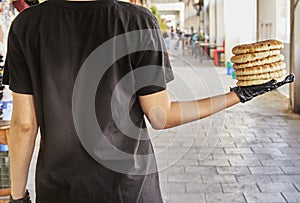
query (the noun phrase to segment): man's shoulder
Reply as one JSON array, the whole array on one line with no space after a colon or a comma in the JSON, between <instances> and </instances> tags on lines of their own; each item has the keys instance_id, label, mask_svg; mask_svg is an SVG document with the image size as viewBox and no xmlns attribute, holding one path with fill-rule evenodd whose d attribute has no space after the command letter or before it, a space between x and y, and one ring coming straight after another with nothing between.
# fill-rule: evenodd
<instances>
[{"instance_id":1,"label":"man's shoulder","mask_svg":"<svg viewBox=\"0 0 300 203\"><path fill-rule=\"evenodd\" d=\"M39 21L42 16L45 15L46 15L45 12L46 11L48 6L48 2L46 1L37 5L32 6L26 9L25 9L17 15L13 21L13 25L16 24L15 27L22 27L27 25L29 25L25 23L28 21L33 23L35 21Z\"/></svg>"}]
</instances>

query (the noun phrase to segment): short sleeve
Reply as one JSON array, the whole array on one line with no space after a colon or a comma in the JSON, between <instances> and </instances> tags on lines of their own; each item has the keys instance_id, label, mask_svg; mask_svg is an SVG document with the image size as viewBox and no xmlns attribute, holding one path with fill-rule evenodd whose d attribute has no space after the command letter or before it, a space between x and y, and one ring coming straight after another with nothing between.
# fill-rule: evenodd
<instances>
[{"instance_id":1,"label":"short sleeve","mask_svg":"<svg viewBox=\"0 0 300 203\"><path fill-rule=\"evenodd\" d=\"M136 72L139 74L135 74L135 81L138 86L136 86L138 96L141 96L155 93L166 89L167 83L173 80L174 76L165 44L163 40L162 34L157 23L158 22L154 22L153 28L158 32L152 32L155 36L149 37L154 41L149 44L154 44L162 50L147 50L143 51L139 54L138 65L138 69L141 70Z\"/></svg>"},{"instance_id":2,"label":"short sleeve","mask_svg":"<svg viewBox=\"0 0 300 203\"><path fill-rule=\"evenodd\" d=\"M9 85L9 87L12 91L16 93L27 94L33 94L31 80L29 71L23 52L22 48L19 41L18 40L16 35L13 30L13 24L10 29L8 39L7 52L4 67L3 84Z\"/></svg>"}]
</instances>

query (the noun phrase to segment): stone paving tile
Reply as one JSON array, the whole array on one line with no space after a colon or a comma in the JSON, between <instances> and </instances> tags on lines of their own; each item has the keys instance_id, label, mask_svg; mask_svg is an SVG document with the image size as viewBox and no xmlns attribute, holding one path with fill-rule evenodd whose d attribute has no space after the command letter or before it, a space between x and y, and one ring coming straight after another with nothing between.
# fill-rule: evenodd
<instances>
[{"instance_id":1,"label":"stone paving tile","mask_svg":"<svg viewBox=\"0 0 300 203\"><path fill-rule=\"evenodd\" d=\"M274 183L300 183L300 175L270 175L270 177Z\"/></svg>"},{"instance_id":2,"label":"stone paving tile","mask_svg":"<svg viewBox=\"0 0 300 203\"><path fill-rule=\"evenodd\" d=\"M280 150L276 148L260 148L252 147L252 151L253 150L255 154L282 154L281 150ZM286 148L281 148L284 149Z\"/></svg>"},{"instance_id":3,"label":"stone paving tile","mask_svg":"<svg viewBox=\"0 0 300 203\"><path fill-rule=\"evenodd\" d=\"M163 158L157 158L156 161L159 166L168 166L169 164L169 159Z\"/></svg>"},{"instance_id":4,"label":"stone paving tile","mask_svg":"<svg viewBox=\"0 0 300 203\"><path fill-rule=\"evenodd\" d=\"M292 160L292 162L295 166L300 167L300 160ZM299 155L300 157L300 154Z\"/></svg>"},{"instance_id":5,"label":"stone paving tile","mask_svg":"<svg viewBox=\"0 0 300 203\"><path fill-rule=\"evenodd\" d=\"M300 167L286 167L282 166L281 168L284 172L286 174L300 175Z\"/></svg>"},{"instance_id":6,"label":"stone paving tile","mask_svg":"<svg viewBox=\"0 0 300 203\"><path fill-rule=\"evenodd\" d=\"M284 154L295 154L296 153L297 155L297 152L300 156L300 147L296 147L298 148L280 148L280 151Z\"/></svg>"},{"instance_id":7,"label":"stone paving tile","mask_svg":"<svg viewBox=\"0 0 300 203\"><path fill-rule=\"evenodd\" d=\"M296 142L288 142L287 144L292 147L300 147L300 142L298 141L294 141Z\"/></svg>"},{"instance_id":8,"label":"stone paving tile","mask_svg":"<svg viewBox=\"0 0 300 203\"><path fill-rule=\"evenodd\" d=\"M220 137L221 142L226 141L231 141L237 143L246 143L246 141L247 143L246 138L242 137L233 138L231 137L227 138L229 137ZM255 139L254 137L253 139Z\"/></svg>"},{"instance_id":9,"label":"stone paving tile","mask_svg":"<svg viewBox=\"0 0 300 203\"><path fill-rule=\"evenodd\" d=\"M219 136L221 139L222 137L224 138L227 137L225 138L231 137L230 133L226 132L222 132Z\"/></svg>"},{"instance_id":10,"label":"stone paving tile","mask_svg":"<svg viewBox=\"0 0 300 203\"><path fill-rule=\"evenodd\" d=\"M185 173L195 173L205 175L216 175L217 173L216 167L206 166L207 167L199 166L185 166Z\"/></svg>"},{"instance_id":11,"label":"stone paving tile","mask_svg":"<svg viewBox=\"0 0 300 203\"><path fill-rule=\"evenodd\" d=\"M288 203L299 203L300 201L300 193L288 193L284 192L283 194L286 199L287 199Z\"/></svg>"},{"instance_id":12,"label":"stone paving tile","mask_svg":"<svg viewBox=\"0 0 300 203\"><path fill-rule=\"evenodd\" d=\"M199 165L202 166L230 166L228 160L224 160L221 159L217 160L209 160L199 161Z\"/></svg>"},{"instance_id":13,"label":"stone paving tile","mask_svg":"<svg viewBox=\"0 0 300 203\"><path fill-rule=\"evenodd\" d=\"M212 154L214 160L215 159L224 159L222 160L235 159L242 160L242 156L239 154Z\"/></svg>"},{"instance_id":14,"label":"stone paving tile","mask_svg":"<svg viewBox=\"0 0 300 203\"><path fill-rule=\"evenodd\" d=\"M205 183L236 183L236 179L234 175L217 175L205 176L206 175L202 176L202 181Z\"/></svg>"},{"instance_id":15,"label":"stone paving tile","mask_svg":"<svg viewBox=\"0 0 300 203\"><path fill-rule=\"evenodd\" d=\"M233 183L222 183L222 188L225 194L226 193L245 193L243 192L252 193L256 193L260 192L259 188L258 188L257 184L253 183L254 184L249 184Z\"/></svg>"},{"instance_id":16,"label":"stone paving tile","mask_svg":"<svg viewBox=\"0 0 300 203\"><path fill-rule=\"evenodd\" d=\"M163 183L165 184L161 184L161 189L162 193L175 193L179 192L183 193L186 192L186 187L185 183Z\"/></svg>"},{"instance_id":17,"label":"stone paving tile","mask_svg":"<svg viewBox=\"0 0 300 203\"><path fill-rule=\"evenodd\" d=\"M168 153L182 154L190 152L188 153L196 153L198 152L196 148L192 147L169 147L167 150Z\"/></svg>"},{"instance_id":18,"label":"stone paving tile","mask_svg":"<svg viewBox=\"0 0 300 203\"><path fill-rule=\"evenodd\" d=\"M236 159L241 160L243 159L241 155L239 154L216 154L212 153L211 156L212 154L213 159L227 159L225 160L232 159Z\"/></svg>"},{"instance_id":19,"label":"stone paving tile","mask_svg":"<svg viewBox=\"0 0 300 203\"><path fill-rule=\"evenodd\" d=\"M254 160L256 159L250 160L243 160L229 159L229 161L232 167L233 166L261 166L261 164L259 160Z\"/></svg>"},{"instance_id":20,"label":"stone paving tile","mask_svg":"<svg viewBox=\"0 0 300 203\"><path fill-rule=\"evenodd\" d=\"M289 147L291 146L287 143L262 143L263 145L263 147L270 148L284 148Z\"/></svg>"},{"instance_id":21,"label":"stone paving tile","mask_svg":"<svg viewBox=\"0 0 300 203\"><path fill-rule=\"evenodd\" d=\"M247 138L245 138L248 143L254 142L259 143L272 143L272 142L271 138L267 137L263 137L249 138L245 137Z\"/></svg>"},{"instance_id":22,"label":"stone paving tile","mask_svg":"<svg viewBox=\"0 0 300 203\"><path fill-rule=\"evenodd\" d=\"M177 142L163 141L159 140L154 142L155 146L160 147L174 146L178 147L179 146L183 146L183 143L181 142Z\"/></svg>"},{"instance_id":23,"label":"stone paving tile","mask_svg":"<svg viewBox=\"0 0 300 203\"><path fill-rule=\"evenodd\" d=\"M239 174L250 174L249 169L246 167L225 167L219 166L221 167L216 167L217 169L218 174L226 174L230 175Z\"/></svg>"},{"instance_id":24,"label":"stone paving tile","mask_svg":"<svg viewBox=\"0 0 300 203\"><path fill-rule=\"evenodd\" d=\"M260 133L265 133L264 129L262 128L264 127L261 127L256 124L254 125L256 125L255 128L250 129L250 132L255 133L253 134Z\"/></svg>"},{"instance_id":25,"label":"stone paving tile","mask_svg":"<svg viewBox=\"0 0 300 203\"><path fill-rule=\"evenodd\" d=\"M299 192L300 192L300 183L294 183L293 185L296 187Z\"/></svg>"},{"instance_id":26,"label":"stone paving tile","mask_svg":"<svg viewBox=\"0 0 300 203\"><path fill-rule=\"evenodd\" d=\"M247 148L254 147L263 147L263 144L261 143L235 143L237 148L246 148L249 147ZM271 142L270 144L272 144Z\"/></svg>"},{"instance_id":27,"label":"stone paving tile","mask_svg":"<svg viewBox=\"0 0 300 203\"><path fill-rule=\"evenodd\" d=\"M168 182L202 182L202 178L201 175L197 174L190 174L184 173L186 174L168 174Z\"/></svg>"},{"instance_id":28,"label":"stone paving tile","mask_svg":"<svg viewBox=\"0 0 300 203\"><path fill-rule=\"evenodd\" d=\"M159 179L161 183L165 183L168 182L168 174L166 173L160 173L159 175Z\"/></svg>"},{"instance_id":29,"label":"stone paving tile","mask_svg":"<svg viewBox=\"0 0 300 203\"><path fill-rule=\"evenodd\" d=\"M157 149L157 146L155 152L157 152L156 154L156 158L159 159L178 159L183 157L184 155L184 153L171 153L167 151L161 151Z\"/></svg>"},{"instance_id":30,"label":"stone paving tile","mask_svg":"<svg viewBox=\"0 0 300 203\"><path fill-rule=\"evenodd\" d=\"M206 151L208 151L210 155L211 153L218 154L224 154L225 152L224 153L224 148L209 147L202 147L200 148L199 146L198 151L198 152L203 151L201 152Z\"/></svg>"},{"instance_id":31,"label":"stone paving tile","mask_svg":"<svg viewBox=\"0 0 300 203\"><path fill-rule=\"evenodd\" d=\"M235 148L236 146L237 145L233 142L218 142L215 147L222 148Z\"/></svg>"},{"instance_id":32,"label":"stone paving tile","mask_svg":"<svg viewBox=\"0 0 300 203\"><path fill-rule=\"evenodd\" d=\"M249 137L255 138L255 137L254 133L248 133L243 132L239 133L230 133L231 137L235 138L240 137L246 137L251 138ZM247 126L248 130L246 131L249 131L249 129Z\"/></svg>"},{"instance_id":33,"label":"stone paving tile","mask_svg":"<svg viewBox=\"0 0 300 203\"><path fill-rule=\"evenodd\" d=\"M258 183L258 187L260 188L261 192L266 193L272 192L276 193L281 192L298 192L296 188L295 188L293 184L289 183Z\"/></svg>"},{"instance_id":34,"label":"stone paving tile","mask_svg":"<svg viewBox=\"0 0 300 203\"><path fill-rule=\"evenodd\" d=\"M199 153L188 153L184 155L183 158L186 159L194 159L198 160L200 156L199 157ZM205 160L209 160L213 159L212 155L211 154L207 154L209 155L205 158Z\"/></svg>"},{"instance_id":35,"label":"stone paving tile","mask_svg":"<svg viewBox=\"0 0 300 203\"><path fill-rule=\"evenodd\" d=\"M252 152L251 148L224 148L225 152L228 154L241 154L245 153L243 154L249 154L247 153L252 154L253 154L253 150Z\"/></svg>"},{"instance_id":36,"label":"stone paving tile","mask_svg":"<svg viewBox=\"0 0 300 203\"><path fill-rule=\"evenodd\" d=\"M243 154L241 155L244 160L272 160L272 159L271 155L267 154Z\"/></svg>"},{"instance_id":37,"label":"stone paving tile","mask_svg":"<svg viewBox=\"0 0 300 203\"><path fill-rule=\"evenodd\" d=\"M288 160L260 160L263 166L294 166L294 163L292 161Z\"/></svg>"},{"instance_id":38,"label":"stone paving tile","mask_svg":"<svg viewBox=\"0 0 300 203\"><path fill-rule=\"evenodd\" d=\"M300 158L299 154L283 154L279 155L269 155L273 158L271 159L278 160L300 160Z\"/></svg>"},{"instance_id":39,"label":"stone paving tile","mask_svg":"<svg viewBox=\"0 0 300 203\"><path fill-rule=\"evenodd\" d=\"M208 194L204 195L206 196L207 203L246 203L245 199L244 198L243 194L239 193L225 193L227 194L221 193L216 193L214 194Z\"/></svg>"},{"instance_id":40,"label":"stone paving tile","mask_svg":"<svg viewBox=\"0 0 300 203\"><path fill-rule=\"evenodd\" d=\"M286 202L283 196L279 193L244 193L245 197L247 201L247 203L275 203L273 202L280 203L286 203Z\"/></svg>"},{"instance_id":41,"label":"stone paving tile","mask_svg":"<svg viewBox=\"0 0 300 203\"><path fill-rule=\"evenodd\" d=\"M164 195L164 199L166 203L206 203L205 197L204 194L200 194L182 193L175 193L171 194L172 193Z\"/></svg>"},{"instance_id":42,"label":"stone paving tile","mask_svg":"<svg viewBox=\"0 0 300 203\"><path fill-rule=\"evenodd\" d=\"M159 172L162 173L167 173L165 174L172 173L184 173L184 166L168 166L170 167L163 168L157 167L159 168Z\"/></svg>"},{"instance_id":43,"label":"stone paving tile","mask_svg":"<svg viewBox=\"0 0 300 203\"><path fill-rule=\"evenodd\" d=\"M237 181L240 183L248 184L251 183L249 184L260 183L272 183L272 181L270 177L268 176L270 175L236 175Z\"/></svg>"},{"instance_id":44,"label":"stone paving tile","mask_svg":"<svg viewBox=\"0 0 300 203\"><path fill-rule=\"evenodd\" d=\"M179 159L181 160L174 161L170 161L167 163L174 165L178 165L182 166L189 165L195 165L195 166L199 165L198 160L196 159Z\"/></svg>"},{"instance_id":45,"label":"stone paving tile","mask_svg":"<svg viewBox=\"0 0 300 203\"><path fill-rule=\"evenodd\" d=\"M222 191L221 185L218 183L187 183L186 186L187 192L190 193L196 193L194 192L201 193L221 193Z\"/></svg>"},{"instance_id":46,"label":"stone paving tile","mask_svg":"<svg viewBox=\"0 0 300 203\"><path fill-rule=\"evenodd\" d=\"M251 174L283 174L283 172L280 167L249 167Z\"/></svg>"},{"instance_id":47,"label":"stone paving tile","mask_svg":"<svg viewBox=\"0 0 300 203\"><path fill-rule=\"evenodd\" d=\"M271 138L272 142L275 143L289 143L298 142L296 138L291 138L282 137L278 138Z\"/></svg>"}]
</instances>

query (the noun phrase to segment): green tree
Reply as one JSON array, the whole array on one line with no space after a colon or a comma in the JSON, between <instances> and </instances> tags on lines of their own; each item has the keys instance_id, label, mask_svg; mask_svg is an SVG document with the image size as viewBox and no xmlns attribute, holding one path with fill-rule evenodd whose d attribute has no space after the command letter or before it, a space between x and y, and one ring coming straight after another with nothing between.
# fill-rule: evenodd
<instances>
[{"instance_id":1,"label":"green tree","mask_svg":"<svg viewBox=\"0 0 300 203\"><path fill-rule=\"evenodd\" d=\"M160 15L156 6L151 6L150 9L153 14L157 19L158 20L161 31L163 32L167 31L167 23L166 19L162 19Z\"/></svg>"}]
</instances>

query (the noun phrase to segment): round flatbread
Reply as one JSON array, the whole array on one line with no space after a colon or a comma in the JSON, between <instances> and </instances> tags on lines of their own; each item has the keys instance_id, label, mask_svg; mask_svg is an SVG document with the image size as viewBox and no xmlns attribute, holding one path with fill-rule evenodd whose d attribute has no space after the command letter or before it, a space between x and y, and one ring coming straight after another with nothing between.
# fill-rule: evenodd
<instances>
[{"instance_id":1,"label":"round flatbread","mask_svg":"<svg viewBox=\"0 0 300 203\"><path fill-rule=\"evenodd\" d=\"M273 56L266 57L268 58L260 59L258 60L245 63L237 64L239 63L233 64L233 68L237 70L238 69L242 69L255 66L259 66L267 64L269 64L277 62L282 61L284 60L284 56L281 54Z\"/></svg>"},{"instance_id":2,"label":"round flatbread","mask_svg":"<svg viewBox=\"0 0 300 203\"><path fill-rule=\"evenodd\" d=\"M285 62L275 62L277 63L268 64L260 66L248 67L249 68L239 69L235 70L236 77L237 76L243 76L248 75L259 74L273 72L281 70L286 68L286 66Z\"/></svg>"},{"instance_id":3,"label":"round flatbread","mask_svg":"<svg viewBox=\"0 0 300 203\"><path fill-rule=\"evenodd\" d=\"M238 55L231 57L231 62L234 63L245 63L253 61L260 60L266 58L270 56L278 55L280 54L280 50L273 50L269 51L261 52L245 54L241 55Z\"/></svg>"},{"instance_id":4,"label":"round flatbread","mask_svg":"<svg viewBox=\"0 0 300 203\"><path fill-rule=\"evenodd\" d=\"M236 85L239 86L247 86L260 85L268 82L272 79L262 79L260 80L256 80L242 81L242 80L237 82ZM278 81L280 81L284 78L283 77L280 77L276 78L272 78Z\"/></svg>"},{"instance_id":5,"label":"round flatbread","mask_svg":"<svg viewBox=\"0 0 300 203\"><path fill-rule=\"evenodd\" d=\"M259 80L266 79L271 79L281 77L285 75L286 73L286 69L281 69L283 70L280 70L273 72L259 74L247 75L240 76L236 76L236 79L240 81Z\"/></svg>"},{"instance_id":6,"label":"round flatbread","mask_svg":"<svg viewBox=\"0 0 300 203\"><path fill-rule=\"evenodd\" d=\"M259 52L263 51L278 50L283 49L284 47L283 43L277 40L271 39L272 40L267 40L254 43L250 44L244 44L235 46L232 50L232 53L237 55L251 53Z\"/></svg>"}]
</instances>

